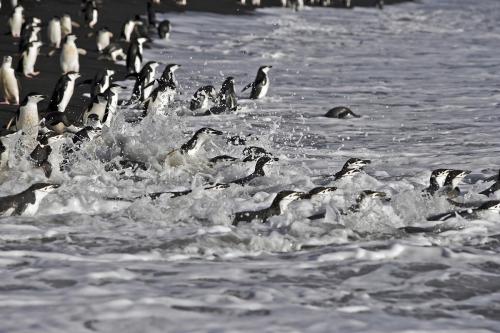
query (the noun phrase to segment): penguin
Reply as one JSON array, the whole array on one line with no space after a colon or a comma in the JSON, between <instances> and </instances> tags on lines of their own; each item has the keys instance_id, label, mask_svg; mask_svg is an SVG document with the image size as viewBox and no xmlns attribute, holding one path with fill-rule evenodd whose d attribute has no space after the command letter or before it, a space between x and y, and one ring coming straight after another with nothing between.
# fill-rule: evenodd
<instances>
[{"instance_id":1,"label":"penguin","mask_svg":"<svg viewBox=\"0 0 500 333\"><path fill-rule=\"evenodd\" d=\"M59 17L58 16L54 16L49 22L47 31L48 35L49 45L59 50L61 42L62 38L61 21Z\"/></svg>"},{"instance_id":2,"label":"penguin","mask_svg":"<svg viewBox=\"0 0 500 333\"><path fill-rule=\"evenodd\" d=\"M74 92L75 84L76 80L81 76L79 73L73 72L69 72L62 75L57 82L52 95L49 105L48 110L53 111L64 112L68 105Z\"/></svg>"},{"instance_id":3,"label":"penguin","mask_svg":"<svg viewBox=\"0 0 500 333\"><path fill-rule=\"evenodd\" d=\"M471 208L465 210L459 211L452 211L448 212L427 217L427 221L445 221L451 218L460 216L461 218L468 219L472 219L479 218L482 213L495 213L500 214L500 200L492 200L481 203L479 207Z\"/></svg>"},{"instance_id":4,"label":"penguin","mask_svg":"<svg viewBox=\"0 0 500 333\"><path fill-rule=\"evenodd\" d=\"M40 30L41 32L41 27L37 26L31 26L27 28L21 34L18 51L21 53L26 49L30 42L41 41L39 35Z\"/></svg>"},{"instance_id":5,"label":"penguin","mask_svg":"<svg viewBox=\"0 0 500 333\"><path fill-rule=\"evenodd\" d=\"M91 100L93 100L96 95L105 93L110 86L112 82L115 72L116 71L108 69L104 69L97 72L93 80L86 80L82 82L82 84L89 83L92 85L90 90L91 94Z\"/></svg>"},{"instance_id":6,"label":"penguin","mask_svg":"<svg viewBox=\"0 0 500 333\"><path fill-rule=\"evenodd\" d=\"M108 127L112 126L111 125L111 121L115 114L116 114L116 110L118 105L118 92L122 87L116 84L110 84L110 85L104 94L107 96L107 102L103 118L102 119L102 124Z\"/></svg>"},{"instance_id":7,"label":"penguin","mask_svg":"<svg viewBox=\"0 0 500 333\"><path fill-rule=\"evenodd\" d=\"M113 34L107 27L100 29L97 33L96 39L97 49L99 53L102 53L104 49L110 45Z\"/></svg>"},{"instance_id":8,"label":"penguin","mask_svg":"<svg viewBox=\"0 0 500 333\"><path fill-rule=\"evenodd\" d=\"M7 125L7 129L15 129L16 131L23 130L24 133L29 134L38 134L38 128L40 121L38 109L38 103L46 98L44 96L35 92L31 92L33 93L28 94L20 105L16 113L16 116L10 120L9 124Z\"/></svg>"},{"instance_id":9,"label":"penguin","mask_svg":"<svg viewBox=\"0 0 500 333\"><path fill-rule=\"evenodd\" d=\"M177 92L177 82L175 76L175 71L182 66L180 65L174 64L170 64L166 66L166 67L161 76L157 81L158 85L150 94L144 104L146 109L146 113L151 112L159 108L170 104L174 99Z\"/></svg>"},{"instance_id":10,"label":"penguin","mask_svg":"<svg viewBox=\"0 0 500 333\"><path fill-rule=\"evenodd\" d=\"M178 149L176 149L168 153L163 163L164 167L179 167L186 164L190 158L194 158L199 151L203 146L211 137L215 136L219 136L223 134L222 132L214 129L205 127L206 128L202 128L195 132L191 139L184 144Z\"/></svg>"},{"instance_id":11,"label":"penguin","mask_svg":"<svg viewBox=\"0 0 500 333\"><path fill-rule=\"evenodd\" d=\"M68 118L66 112L53 111L46 114L42 120L42 124L48 129L52 131L58 135L60 135L67 132L71 133L75 133L80 132L81 128L74 126Z\"/></svg>"},{"instance_id":12,"label":"penguin","mask_svg":"<svg viewBox=\"0 0 500 333\"><path fill-rule=\"evenodd\" d=\"M319 186L312 189L308 192L301 198L304 200L310 200L316 197L321 197L329 194L337 190L337 187L330 186L330 187Z\"/></svg>"},{"instance_id":13,"label":"penguin","mask_svg":"<svg viewBox=\"0 0 500 333\"><path fill-rule=\"evenodd\" d=\"M0 138L0 171L7 166L8 162L9 155L9 151L6 145L2 142L2 138Z\"/></svg>"},{"instance_id":14,"label":"penguin","mask_svg":"<svg viewBox=\"0 0 500 333\"><path fill-rule=\"evenodd\" d=\"M39 143L31 153L29 156L29 159L36 168L41 168L47 178L50 178L52 171L52 166L48 159L52 152L52 148L48 143L46 144Z\"/></svg>"},{"instance_id":15,"label":"penguin","mask_svg":"<svg viewBox=\"0 0 500 333\"><path fill-rule=\"evenodd\" d=\"M200 109L207 109L210 101L215 103L217 98L217 93L215 89L212 85L208 85L199 88L194 94L190 102L190 110L193 111Z\"/></svg>"},{"instance_id":16,"label":"penguin","mask_svg":"<svg viewBox=\"0 0 500 333\"><path fill-rule=\"evenodd\" d=\"M245 177L235 180L228 182L228 184L235 184L243 186L250 182L254 179L260 177L262 177L266 175L264 168L266 165L278 160L278 158L273 158L266 156L259 158L256 163L255 168L253 173Z\"/></svg>"},{"instance_id":17,"label":"penguin","mask_svg":"<svg viewBox=\"0 0 500 333\"><path fill-rule=\"evenodd\" d=\"M22 6L19 5L15 7L13 12L11 16L8 21L9 24L12 37L17 38L21 37L21 28L23 23L24 17L23 15L24 9Z\"/></svg>"},{"instance_id":18,"label":"penguin","mask_svg":"<svg viewBox=\"0 0 500 333\"><path fill-rule=\"evenodd\" d=\"M142 21L133 19L130 19L125 22L122 27L121 32L120 38L125 41L127 42L131 42L132 38L132 34L134 31L136 25L142 25Z\"/></svg>"},{"instance_id":19,"label":"penguin","mask_svg":"<svg viewBox=\"0 0 500 333\"><path fill-rule=\"evenodd\" d=\"M110 43L107 47L102 50L101 54L102 55L98 57L98 59L102 59L102 58L106 59L111 60L116 63L117 61L126 60L127 56L120 44L116 43Z\"/></svg>"},{"instance_id":20,"label":"penguin","mask_svg":"<svg viewBox=\"0 0 500 333\"><path fill-rule=\"evenodd\" d=\"M344 119L349 117L360 118L361 116L356 114L353 112L349 108L342 106L338 106L340 107L335 107L329 110L325 115L325 117L332 118Z\"/></svg>"},{"instance_id":21,"label":"penguin","mask_svg":"<svg viewBox=\"0 0 500 333\"><path fill-rule=\"evenodd\" d=\"M34 69L40 50L42 43L38 41L30 42L22 52L16 70L18 73L22 73L26 78L32 78L39 75L41 73Z\"/></svg>"},{"instance_id":22,"label":"penguin","mask_svg":"<svg viewBox=\"0 0 500 333\"><path fill-rule=\"evenodd\" d=\"M156 69L159 65L159 63L155 61L148 61L143 67L139 73L135 85L138 86L139 84L142 88L134 87L133 92L133 96L135 91L136 96L131 98L136 99L138 98L141 102L147 99L151 94L153 90L153 86L154 80L156 73ZM138 91L141 93L137 96ZM177 65L176 69L179 67Z\"/></svg>"},{"instance_id":23,"label":"penguin","mask_svg":"<svg viewBox=\"0 0 500 333\"><path fill-rule=\"evenodd\" d=\"M1 104L12 104L19 105L19 88L17 79L15 75L14 69L12 67L12 56L4 56L2 65L0 69L0 81L4 100Z\"/></svg>"},{"instance_id":24,"label":"penguin","mask_svg":"<svg viewBox=\"0 0 500 333\"><path fill-rule=\"evenodd\" d=\"M436 169L431 172L430 180L430 184L427 188L423 190L423 193L429 195L433 195L441 189L444 185L448 175L450 171L449 169Z\"/></svg>"},{"instance_id":25,"label":"penguin","mask_svg":"<svg viewBox=\"0 0 500 333\"><path fill-rule=\"evenodd\" d=\"M171 27L171 24L169 20L163 20L163 21L159 23L157 28L158 32L158 35L160 39L165 40L169 39Z\"/></svg>"},{"instance_id":26,"label":"penguin","mask_svg":"<svg viewBox=\"0 0 500 333\"><path fill-rule=\"evenodd\" d=\"M346 179L351 177L361 172L367 164L369 164L372 162L369 160L365 160L357 158L349 158L345 163L342 169L338 172L333 175L333 180Z\"/></svg>"},{"instance_id":27,"label":"penguin","mask_svg":"<svg viewBox=\"0 0 500 333\"><path fill-rule=\"evenodd\" d=\"M449 170L449 172L445 180L443 187L445 190L445 194L449 196L456 196L460 195L460 188L459 190L458 185L469 173L470 175L471 171L465 170Z\"/></svg>"},{"instance_id":28,"label":"penguin","mask_svg":"<svg viewBox=\"0 0 500 333\"><path fill-rule=\"evenodd\" d=\"M88 27L92 29L94 28L98 21L98 11L97 6L95 1L86 1L82 10L84 13L85 22L86 22Z\"/></svg>"},{"instance_id":29,"label":"penguin","mask_svg":"<svg viewBox=\"0 0 500 333\"><path fill-rule=\"evenodd\" d=\"M83 115L83 123L85 126L89 126L96 120L95 117L89 117L92 115L96 115L99 122L102 126L106 112L106 110L108 103L108 99L106 94L98 94L91 103Z\"/></svg>"},{"instance_id":30,"label":"penguin","mask_svg":"<svg viewBox=\"0 0 500 333\"><path fill-rule=\"evenodd\" d=\"M250 96L251 99L257 99L264 98L267 94L269 88L270 82L269 83L268 73L272 66L261 66L258 70L255 80L247 85L242 89L242 93L246 90L251 87L252 88Z\"/></svg>"},{"instance_id":31,"label":"penguin","mask_svg":"<svg viewBox=\"0 0 500 333\"><path fill-rule=\"evenodd\" d=\"M499 173L496 179L495 183L488 188L478 193L480 194L488 196L500 190L500 170Z\"/></svg>"},{"instance_id":32,"label":"penguin","mask_svg":"<svg viewBox=\"0 0 500 333\"><path fill-rule=\"evenodd\" d=\"M78 24L74 23L76 22L72 22L70 15L66 14L64 14L61 18L60 20L62 39L66 37L68 35L72 34L73 26Z\"/></svg>"},{"instance_id":33,"label":"penguin","mask_svg":"<svg viewBox=\"0 0 500 333\"><path fill-rule=\"evenodd\" d=\"M66 35L65 40L64 40L60 57L60 63L63 74L70 72L79 72L79 52L75 42L77 38L74 34Z\"/></svg>"},{"instance_id":34,"label":"penguin","mask_svg":"<svg viewBox=\"0 0 500 333\"><path fill-rule=\"evenodd\" d=\"M266 208L256 211L247 211L237 212L232 222L232 226L237 226L242 222L250 223L255 220L259 220L263 223L266 223L268 219L274 216L281 215L287 208L290 203L297 200L302 199L305 193L295 191L285 190L279 192L276 196L272 202L270 207Z\"/></svg>"},{"instance_id":35,"label":"penguin","mask_svg":"<svg viewBox=\"0 0 500 333\"><path fill-rule=\"evenodd\" d=\"M218 95L218 100L217 105L211 108L205 112L205 115L218 114L229 111L237 111L237 98L234 89L234 84L235 82L233 77L227 77L223 83Z\"/></svg>"},{"instance_id":36,"label":"penguin","mask_svg":"<svg viewBox=\"0 0 500 333\"><path fill-rule=\"evenodd\" d=\"M32 185L27 189L17 194L1 197L0 198L0 216L28 215L30 216L36 214L43 199L60 186L58 184L42 183L38 183Z\"/></svg>"},{"instance_id":37,"label":"penguin","mask_svg":"<svg viewBox=\"0 0 500 333\"><path fill-rule=\"evenodd\" d=\"M142 64L143 58L143 45L148 39L141 37L134 40L130 45L127 54L126 65L128 74L132 74L139 73Z\"/></svg>"},{"instance_id":38,"label":"penguin","mask_svg":"<svg viewBox=\"0 0 500 333\"><path fill-rule=\"evenodd\" d=\"M385 192L368 190L364 190L357 196L356 201L355 203L348 208L346 212L341 211L341 214L346 215L349 213L355 213L360 211L361 206L366 199L378 199L387 202L391 201L391 198L387 197L387 195Z\"/></svg>"}]
</instances>

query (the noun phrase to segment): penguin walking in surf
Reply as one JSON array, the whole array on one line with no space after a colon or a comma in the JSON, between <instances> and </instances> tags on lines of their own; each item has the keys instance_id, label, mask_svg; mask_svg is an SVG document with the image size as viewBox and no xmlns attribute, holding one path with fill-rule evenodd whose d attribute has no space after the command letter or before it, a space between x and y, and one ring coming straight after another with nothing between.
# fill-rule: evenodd
<instances>
[{"instance_id":1,"label":"penguin walking in surf","mask_svg":"<svg viewBox=\"0 0 500 333\"><path fill-rule=\"evenodd\" d=\"M157 80L158 86L151 92L149 96L145 101L144 105L146 109L146 113L157 109L163 106L168 105L173 101L177 92L177 87L178 83L175 77L175 71L182 66L175 64L170 64L166 66L166 67L160 79Z\"/></svg>"},{"instance_id":2,"label":"penguin walking in surf","mask_svg":"<svg viewBox=\"0 0 500 333\"><path fill-rule=\"evenodd\" d=\"M70 72L79 72L79 51L75 43L77 37L73 34L71 34L66 36L63 44L61 53L60 58L60 64L63 74Z\"/></svg>"},{"instance_id":3,"label":"penguin walking in surf","mask_svg":"<svg viewBox=\"0 0 500 333\"><path fill-rule=\"evenodd\" d=\"M38 210L43 199L60 186L58 184L38 183L32 185L27 189L17 194L1 197L0 198L0 216L29 215L34 215Z\"/></svg>"},{"instance_id":4,"label":"penguin walking in surf","mask_svg":"<svg viewBox=\"0 0 500 333\"><path fill-rule=\"evenodd\" d=\"M340 107L335 107L329 110L325 115L325 117L332 118L344 119L349 117L360 118L361 116L357 114L354 113L350 108L343 106L338 106Z\"/></svg>"},{"instance_id":5,"label":"penguin walking in surf","mask_svg":"<svg viewBox=\"0 0 500 333\"><path fill-rule=\"evenodd\" d=\"M133 41L130 45L128 49L126 62L127 72L130 74L135 74L140 72L143 59L143 45L147 40L146 38L140 37Z\"/></svg>"},{"instance_id":6,"label":"penguin walking in surf","mask_svg":"<svg viewBox=\"0 0 500 333\"><path fill-rule=\"evenodd\" d=\"M12 104L19 105L19 87L17 79L15 75L14 69L12 67L12 56L5 56L0 70L0 81L4 100L1 104Z\"/></svg>"},{"instance_id":7,"label":"penguin walking in surf","mask_svg":"<svg viewBox=\"0 0 500 333\"><path fill-rule=\"evenodd\" d=\"M88 27L92 29L94 28L98 21L98 9L95 1L91 0L88 0L84 2L82 12L83 10L85 21Z\"/></svg>"},{"instance_id":8,"label":"penguin walking in surf","mask_svg":"<svg viewBox=\"0 0 500 333\"><path fill-rule=\"evenodd\" d=\"M243 88L242 91L243 92L249 88L252 88L250 96L251 99L257 99L264 98L267 94L269 88L270 82L269 83L268 73L272 66L261 66L258 70L256 77L254 82L250 83Z\"/></svg>"},{"instance_id":9,"label":"penguin walking in surf","mask_svg":"<svg viewBox=\"0 0 500 333\"><path fill-rule=\"evenodd\" d=\"M20 131L21 130L26 134L32 136L36 136L38 133L38 129L40 121L39 113L38 108L38 103L46 98L44 96L38 93L32 93L28 94L19 107L17 111L15 116L9 122L6 129Z\"/></svg>"},{"instance_id":10,"label":"penguin walking in surf","mask_svg":"<svg viewBox=\"0 0 500 333\"><path fill-rule=\"evenodd\" d=\"M40 50L42 43L38 41L34 41L36 42L31 42L27 44L25 48L22 52L16 70L18 73L22 73L26 78L32 78L39 75L41 73L35 70L35 66Z\"/></svg>"},{"instance_id":11,"label":"penguin walking in surf","mask_svg":"<svg viewBox=\"0 0 500 333\"><path fill-rule=\"evenodd\" d=\"M75 85L76 81L81 75L76 72L69 72L62 75L57 82L50 101L49 106L49 110L53 112L65 112L68 105L74 92Z\"/></svg>"}]
</instances>

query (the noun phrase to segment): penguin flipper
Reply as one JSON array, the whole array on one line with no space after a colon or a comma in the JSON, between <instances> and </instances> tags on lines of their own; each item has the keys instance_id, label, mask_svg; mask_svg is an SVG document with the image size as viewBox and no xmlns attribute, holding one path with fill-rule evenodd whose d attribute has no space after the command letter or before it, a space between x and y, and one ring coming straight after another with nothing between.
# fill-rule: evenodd
<instances>
[{"instance_id":1,"label":"penguin flipper","mask_svg":"<svg viewBox=\"0 0 500 333\"><path fill-rule=\"evenodd\" d=\"M252 83L254 82L250 83L243 88L241 92L243 92L248 89L252 87L253 87L254 83Z\"/></svg>"}]
</instances>

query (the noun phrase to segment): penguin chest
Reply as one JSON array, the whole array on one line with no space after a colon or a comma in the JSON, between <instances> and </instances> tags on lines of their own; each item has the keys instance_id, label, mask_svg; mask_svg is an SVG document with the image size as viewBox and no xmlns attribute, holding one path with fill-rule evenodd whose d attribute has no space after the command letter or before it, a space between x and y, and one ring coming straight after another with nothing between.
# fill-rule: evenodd
<instances>
[{"instance_id":1,"label":"penguin chest","mask_svg":"<svg viewBox=\"0 0 500 333\"><path fill-rule=\"evenodd\" d=\"M79 64L78 60L79 54L78 56L78 51L76 47L72 45L67 45L63 47L63 51L61 54L61 65L63 68L64 72L73 71L77 72L79 71L78 64Z\"/></svg>"},{"instance_id":2,"label":"penguin chest","mask_svg":"<svg viewBox=\"0 0 500 333\"><path fill-rule=\"evenodd\" d=\"M22 211L22 215L27 216L32 216L36 214L39 209L41 201L43 200L48 193L47 192L35 191L34 193L35 197L35 201L32 203L27 203L23 213Z\"/></svg>"},{"instance_id":3,"label":"penguin chest","mask_svg":"<svg viewBox=\"0 0 500 333\"><path fill-rule=\"evenodd\" d=\"M68 105L71 98L73 94L74 88L74 83L69 83L64 92L61 101L58 106L58 111L60 112L64 112Z\"/></svg>"},{"instance_id":4,"label":"penguin chest","mask_svg":"<svg viewBox=\"0 0 500 333\"><path fill-rule=\"evenodd\" d=\"M262 98L266 96L269 88L269 82L266 78L261 84L255 86L255 98L259 98L258 99Z\"/></svg>"},{"instance_id":5,"label":"penguin chest","mask_svg":"<svg viewBox=\"0 0 500 333\"><path fill-rule=\"evenodd\" d=\"M34 131L38 132L38 125L40 121L37 110L31 110L34 108L26 108L29 110L24 110L20 112L19 117L17 120L16 124L17 130L23 129L22 130L27 133Z\"/></svg>"}]
</instances>

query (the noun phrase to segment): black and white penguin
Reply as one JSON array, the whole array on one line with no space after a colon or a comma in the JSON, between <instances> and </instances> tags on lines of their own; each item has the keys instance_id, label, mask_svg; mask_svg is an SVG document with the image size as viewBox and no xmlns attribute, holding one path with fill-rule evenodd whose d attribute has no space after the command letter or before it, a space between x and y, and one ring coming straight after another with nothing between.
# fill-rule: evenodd
<instances>
[{"instance_id":1,"label":"black and white penguin","mask_svg":"<svg viewBox=\"0 0 500 333\"><path fill-rule=\"evenodd\" d=\"M146 100L151 94L154 88L153 86L154 80L156 73L156 69L159 65L159 63L155 61L149 61L143 66L141 70L138 74L134 86L132 93L131 101L138 101L142 102Z\"/></svg>"},{"instance_id":2,"label":"black and white penguin","mask_svg":"<svg viewBox=\"0 0 500 333\"><path fill-rule=\"evenodd\" d=\"M82 129L72 124L72 123L68 118L66 112L53 111L46 114L42 120L42 124L49 130L54 132L58 135L65 133L65 132L76 133Z\"/></svg>"},{"instance_id":3,"label":"black and white penguin","mask_svg":"<svg viewBox=\"0 0 500 333\"><path fill-rule=\"evenodd\" d=\"M126 62L127 72L131 74L139 73L140 72L143 59L143 45L147 40L146 38L140 37L132 41L128 49Z\"/></svg>"},{"instance_id":4,"label":"black and white penguin","mask_svg":"<svg viewBox=\"0 0 500 333\"><path fill-rule=\"evenodd\" d=\"M98 9L95 1L91 0L86 0L88 1L84 1L83 8L82 10L84 14L84 18L86 23L89 28L94 28L98 21Z\"/></svg>"},{"instance_id":5,"label":"black and white penguin","mask_svg":"<svg viewBox=\"0 0 500 333\"><path fill-rule=\"evenodd\" d=\"M64 112L66 109L73 95L76 81L81 75L75 72L69 72L62 75L57 82L52 95L49 105L48 110L53 111Z\"/></svg>"},{"instance_id":6,"label":"black and white penguin","mask_svg":"<svg viewBox=\"0 0 500 333\"><path fill-rule=\"evenodd\" d=\"M165 40L169 39L171 27L171 24L169 20L163 20L163 21L159 23L157 28L158 30L158 34L159 38Z\"/></svg>"},{"instance_id":7,"label":"black and white penguin","mask_svg":"<svg viewBox=\"0 0 500 333\"><path fill-rule=\"evenodd\" d=\"M13 12L8 21L9 26L12 37L17 38L21 37L21 30L24 18L24 8L19 5L14 8Z\"/></svg>"},{"instance_id":8,"label":"black and white penguin","mask_svg":"<svg viewBox=\"0 0 500 333\"><path fill-rule=\"evenodd\" d=\"M470 208L465 210L459 211L452 211L448 212L427 217L427 221L444 221L456 217L460 216L461 218L468 219L473 219L481 217L482 213L493 213L500 214L500 200L492 200L481 203L480 207Z\"/></svg>"},{"instance_id":9,"label":"black and white penguin","mask_svg":"<svg viewBox=\"0 0 500 333\"><path fill-rule=\"evenodd\" d=\"M129 19L122 26L120 38L125 41L127 42L131 42L132 40L133 34L136 27L136 26L141 25L144 23L140 20L133 19Z\"/></svg>"},{"instance_id":10,"label":"black and white penguin","mask_svg":"<svg viewBox=\"0 0 500 333\"><path fill-rule=\"evenodd\" d=\"M362 204L368 199L376 199L387 202L392 200L388 196L387 198L387 194L384 192L379 191L365 190L360 193L357 197L355 203L348 208L346 212L340 212L343 214L354 213L359 212Z\"/></svg>"},{"instance_id":11,"label":"black and white penguin","mask_svg":"<svg viewBox=\"0 0 500 333\"><path fill-rule=\"evenodd\" d=\"M342 169L338 172L333 175L333 180L345 179L349 178L361 172L367 164L369 164L372 162L369 160L365 160L357 158L349 158L345 163Z\"/></svg>"},{"instance_id":12,"label":"black and white penguin","mask_svg":"<svg viewBox=\"0 0 500 333\"><path fill-rule=\"evenodd\" d=\"M27 48L29 43L38 41L41 42L41 40L39 34L41 30L41 26L31 26L31 25L22 31L24 32L22 32L18 48L19 53L21 53Z\"/></svg>"},{"instance_id":13,"label":"black and white penguin","mask_svg":"<svg viewBox=\"0 0 500 333\"><path fill-rule=\"evenodd\" d=\"M101 54L102 55L97 58L100 59L106 59L111 60L116 63L118 61L126 60L127 56L122 47L119 43L110 43L107 47L102 50Z\"/></svg>"},{"instance_id":14,"label":"black and white penguin","mask_svg":"<svg viewBox=\"0 0 500 333\"><path fill-rule=\"evenodd\" d=\"M493 177L493 180L495 180L495 183L488 188L478 193L480 194L488 196L500 190L500 170L499 173L497 177L496 176L496 181Z\"/></svg>"},{"instance_id":15,"label":"black and white penguin","mask_svg":"<svg viewBox=\"0 0 500 333\"><path fill-rule=\"evenodd\" d=\"M323 186L319 186L312 189L308 192L301 198L304 200L308 200L312 199L316 197L320 197L320 198L336 191L338 187L331 186L327 187Z\"/></svg>"},{"instance_id":16,"label":"black and white penguin","mask_svg":"<svg viewBox=\"0 0 500 333\"><path fill-rule=\"evenodd\" d=\"M106 115L106 111L108 103L108 96L105 94L97 94L83 115L83 124L86 126L93 126L95 119L96 121L95 117L91 117L91 115L97 116L97 119L101 125L103 124L105 115Z\"/></svg>"},{"instance_id":17,"label":"black and white penguin","mask_svg":"<svg viewBox=\"0 0 500 333\"><path fill-rule=\"evenodd\" d=\"M18 131L22 129L24 133L37 135L40 121L38 109L38 103L46 98L44 96L38 93L29 93L25 98L19 107L14 118L12 118L7 126L7 129L12 129Z\"/></svg>"},{"instance_id":18,"label":"black and white penguin","mask_svg":"<svg viewBox=\"0 0 500 333\"><path fill-rule=\"evenodd\" d=\"M4 56L2 65L0 69L0 86L2 90L3 96L3 100L2 104L13 104L18 105L20 100L19 95L19 87L17 79L15 75L15 71L12 67L12 56Z\"/></svg>"},{"instance_id":19,"label":"black and white penguin","mask_svg":"<svg viewBox=\"0 0 500 333\"><path fill-rule=\"evenodd\" d=\"M59 49L61 44L62 38L61 20L58 16L54 16L49 22L47 30L47 32L49 43L50 46Z\"/></svg>"},{"instance_id":20,"label":"black and white penguin","mask_svg":"<svg viewBox=\"0 0 500 333\"><path fill-rule=\"evenodd\" d=\"M63 73L74 72L79 72L79 52L75 42L77 38L74 34L70 34L65 37L62 47L60 58L60 62L61 68Z\"/></svg>"},{"instance_id":21,"label":"black and white penguin","mask_svg":"<svg viewBox=\"0 0 500 333\"><path fill-rule=\"evenodd\" d=\"M244 211L236 213L232 223L233 226L238 226L239 223L244 222L249 223L255 220L259 220L263 223L267 222L267 220L273 216L282 215L280 214L284 213L290 203L303 198L306 193L294 191L286 190L278 193L271 204L271 206L257 211Z\"/></svg>"},{"instance_id":22,"label":"black and white penguin","mask_svg":"<svg viewBox=\"0 0 500 333\"><path fill-rule=\"evenodd\" d=\"M332 118L344 119L350 117L360 118L361 116L356 114L350 109L348 107L342 106L338 106L340 107L335 107L329 110L325 115L325 117Z\"/></svg>"},{"instance_id":23,"label":"black and white penguin","mask_svg":"<svg viewBox=\"0 0 500 333\"><path fill-rule=\"evenodd\" d=\"M445 182L443 188L446 193L444 193L450 197L460 195L460 188L459 190L458 185L469 173L470 175L471 171L465 170L449 170L449 172L445 180Z\"/></svg>"},{"instance_id":24,"label":"black and white penguin","mask_svg":"<svg viewBox=\"0 0 500 333\"><path fill-rule=\"evenodd\" d=\"M26 78L32 78L39 75L41 73L34 69L40 50L42 43L38 41L34 41L27 44L24 50L22 50L21 54L16 71L23 74Z\"/></svg>"},{"instance_id":25,"label":"black and white penguin","mask_svg":"<svg viewBox=\"0 0 500 333\"><path fill-rule=\"evenodd\" d=\"M60 21L61 27L62 38L65 38L67 35L72 34L73 28L73 26L80 26L75 22L73 22L70 15L69 14L65 14L61 17Z\"/></svg>"},{"instance_id":26,"label":"black and white penguin","mask_svg":"<svg viewBox=\"0 0 500 333\"><path fill-rule=\"evenodd\" d=\"M245 148L242 153L244 157L243 162L248 162L256 160L262 157L273 157L272 153L268 152L263 148L254 146L250 146Z\"/></svg>"},{"instance_id":27,"label":"black and white penguin","mask_svg":"<svg viewBox=\"0 0 500 333\"><path fill-rule=\"evenodd\" d=\"M234 85L235 81L233 77L227 77L223 83L218 95L218 100L217 105L213 107L206 111L205 115L215 114L219 114L224 112L235 111L237 110L237 99L236 94L234 89Z\"/></svg>"},{"instance_id":28,"label":"black and white penguin","mask_svg":"<svg viewBox=\"0 0 500 333\"><path fill-rule=\"evenodd\" d=\"M279 159L266 156L259 158L256 163L254 171L252 174L242 178L228 182L228 184L235 184L243 186L250 182L256 178L265 176L266 174L265 170L264 169L265 166L272 163L273 161L277 161Z\"/></svg>"},{"instance_id":29,"label":"black and white penguin","mask_svg":"<svg viewBox=\"0 0 500 333\"><path fill-rule=\"evenodd\" d=\"M262 98L266 96L269 88L270 82L269 83L268 73L272 66L261 66L258 70L256 77L254 81L243 88L242 93L246 90L251 87L252 88L250 96L251 99L258 99Z\"/></svg>"},{"instance_id":30,"label":"black and white penguin","mask_svg":"<svg viewBox=\"0 0 500 333\"><path fill-rule=\"evenodd\" d=\"M191 100L190 105L190 110L193 111L201 109L202 110L207 109L209 105L209 101L216 102L217 97L217 93L215 88L211 85L207 85L199 88L194 94Z\"/></svg>"},{"instance_id":31,"label":"black and white penguin","mask_svg":"<svg viewBox=\"0 0 500 333\"><path fill-rule=\"evenodd\" d=\"M196 158L196 155L206 142L215 136L219 136L223 134L222 132L217 130L204 127L195 132L191 139L184 144L178 149L176 149L168 153L163 163L164 167L179 167L184 165L189 162L190 159Z\"/></svg>"},{"instance_id":32,"label":"black and white penguin","mask_svg":"<svg viewBox=\"0 0 500 333\"><path fill-rule=\"evenodd\" d=\"M430 182L429 187L428 187L422 191L425 193L431 195L433 195L441 189L444 185L448 175L450 171L449 169L437 169L432 171L430 178Z\"/></svg>"},{"instance_id":33,"label":"black and white penguin","mask_svg":"<svg viewBox=\"0 0 500 333\"><path fill-rule=\"evenodd\" d=\"M96 37L96 41L97 49L99 53L102 53L104 49L108 47L111 43L111 40L113 36L113 34L108 28L104 27L97 32Z\"/></svg>"},{"instance_id":34,"label":"black and white penguin","mask_svg":"<svg viewBox=\"0 0 500 333\"><path fill-rule=\"evenodd\" d=\"M175 97L177 93L177 86L178 84L175 77L175 71L182 66L175 64L170 64L166 66L160 79L157 80L158 85L152 91L148 99L144 103L147 113L156 110L169 104L173 102Z\"/></svg>"},{"instance_id":35,"label":"black and white penguin","mask_svg":"<svg viewBox=\"0 0 500 333\"><path fill-rule=\"evenodd\" d=\"M38 211L40 204L45 197L59 187L59 184L42 183L38 183L30 186L29 188L22 192L17 194L3 197L0 198L0 216L27 215L34 215Z\"/></svg>"}]
</instances>

